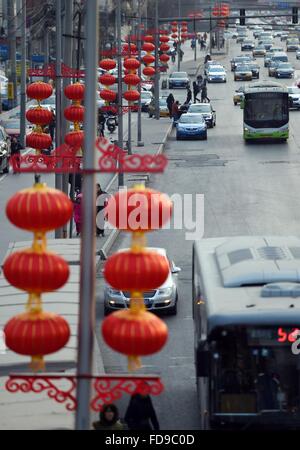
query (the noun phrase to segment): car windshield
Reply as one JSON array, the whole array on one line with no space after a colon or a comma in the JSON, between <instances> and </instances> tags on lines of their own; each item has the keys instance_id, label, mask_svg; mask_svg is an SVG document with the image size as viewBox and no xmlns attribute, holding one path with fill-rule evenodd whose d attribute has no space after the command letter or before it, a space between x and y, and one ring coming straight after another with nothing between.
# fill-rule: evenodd
<instances>
[{"instance_id":1,"label":"car windshield","mask_svg":"<svg viewBox=\"0 0 300 450\"><path fill-rule=\"evenodd\" d=\"M248 71L252 69L248 66L246 65L238 65L236 69L236 71Z\"/></svg>"},{"instance_id":2,"label":"car windshield","mask_svg":"<svg viewBox=\"0 0 300 450\"><path fill-rule=\"evenodd\" d=\"M262 45L260 45L256 47L255 50L265 50L264 46Z\"/></svg>"},{"instance_id":3,"label":"car windshield","mask_svg":"<svg viewBox=\"0 0 300 450\"><path fill-rule=\"evenodd\" d=\"M288 92L291 94L299 94L300 96L300 89L296 87L288 87Z\"/></svg>"},{"instance_id":4,"label":"car windshield","mask_svg":"<svg viewBox=\"0 0 300 450\"><path fill-rule=\"evenodd\" d=\"M3 122L3 126L8 129L19 129L20 127L20 122L18 121L14 121L8 120L10 121L5 121Z\"/></svg>"},{"instance_id":5,"label":"car windshield","mask_svg":"<svg viewBox=\"0 0 300 450\"><path fill-rule=\"evenodd\" d=\"M170 77L171 78L187 78L187 74L184 72L175 72L171 74Z\"/></svg>"},{"instance_id":6,"label":"car windshield","mask_svg":"<svg viewBox=\"0 0 300 450\"><path fill-rule=\"evenodd\" d=\"M278 68L288 69L292 69L292 66L288 63L279 63Z\"/></svg>"},{"instance_id":7,"label":"car windshield","mask_svg":"<svg viewBox=\"0 0 300 450\"><path fill-rule=\"evenodd\" d=\"M159 105L162 106L166 106L167 104L165 99L160 99L159 101Z\"/></svg>"},{"instance_id":8,"label":"car windshield","mask_svg":"<svg viewBox=\"0 0 300 450\"><path fill-rule=\"evenodd\" d=\"M224 72L224 68L222 67L210 66L208 70L210 72Z\"/></svg>"},{"instance_id":9,"label":"car windshield","mask_svg":"<svg viewBox=\"0 0 300 450\"><path fill-rule=\"evenodd\" d=\"M198 114L189 115L187 114L183 114L180 119L179 122L180 123L189 123L187 124L196 123L203 123L203 120L202 115Z\"/></svg>"},{"instance_id":10,"label":"car windshield","mask_svg":"<svg viewBox=\"0 0 300 450\"><path fill-rule=\"evenodd\" d=\"M151 99L152 97L152 96L151 92L142 92L141 94L141 98L144 99Z\"/></svg>"},{"instance_id":11,"label":"car windshield","mask_svg":"<svg viewBox=\"0 0 300 450\"><path fill-rule=\"evenodd\" d=\"M188 112L195 113L210 113L211 111L211 109L210 104L204 104L198 105L194 104L189 107Z\"/></svg>"}]
</instances>

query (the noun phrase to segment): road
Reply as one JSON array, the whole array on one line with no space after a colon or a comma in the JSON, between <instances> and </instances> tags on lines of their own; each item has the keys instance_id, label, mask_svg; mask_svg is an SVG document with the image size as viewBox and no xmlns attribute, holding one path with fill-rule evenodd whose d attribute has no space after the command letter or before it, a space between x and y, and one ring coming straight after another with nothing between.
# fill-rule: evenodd
<instances>
[{"instance_id":1,"label":"road","mask_svg":"<svg viewBox=\"0 0 300 450\"><path fill-rule=\"evenodd\" d=\"M217 57L227 68L227 84L208 84L208 94L217 113L217 127L208 131L208 141L176 141L174 134L170 137L166 148L169 164L165 174L153 177L149 186L172 195L176 193L204 194L205 213L204 218L205 230L204 237L265 234L299 234L300 202L298 193L300 170L300 129L299 125L300 111L290 111L290 138L286 144L267 144L245 145L242 136L242 112L239 106L234 106L232 98L235 90L242 83L234 82L229 63L231 57L241 53L240 46L231 41L228 57ZM179 301L177 317L164 317L169 329L169 341L160 353L144 359L143 373L159 373L165 385L165 392L158 398L152 397L162 429L177 430L199 429L199 420L197 404L194 371L192 305L192 241L186 241L185 230L163 230L149 234L148 242L150 246L165 247L169 255L182 270L178 277ZM97 293L97 333L102 349L105 367L108 372L117 372L126 370L125 358L107 348L100 336L100 323L103 317L103 301L102 296L103 280L99 277ZM130 240L128 235L122 233L113 250L129 246ZM298 71L296 78L300 72L300 62L295 60L295 53L289 53L289 58ZM267 70L263 66L263 59L256 59L261 66L261 78L268 79ZM185 93L174 90L174 97L184 101ZM120 401L121 414L125 412L126 400ZM293 85L295 80L283 80L282 84ZM280 40L276 39L276 44L281 45Z\"/></svg>"}]
</instances>

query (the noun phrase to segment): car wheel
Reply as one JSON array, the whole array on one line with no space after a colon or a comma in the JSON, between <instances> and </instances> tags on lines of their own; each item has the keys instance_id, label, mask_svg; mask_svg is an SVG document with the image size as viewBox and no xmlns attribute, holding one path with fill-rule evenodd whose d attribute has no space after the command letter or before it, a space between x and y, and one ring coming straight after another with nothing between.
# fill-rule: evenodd
<instances>
[{"instance_id":1,"label":"car wheel","mask_svg":"<svg viewBox=\"0 0 300 450\"><path fill-rule=\"evenodd\" d=\"M210 126L210 128L213 128L214 127L214 123L215 122L211 121Z\"/></svg>"},{"instance_id":2,"label":"car wheel","mask_svg":"<svg viewBox=\"0 0 300 450\"><path fill-rule=\"evenodd\" d=\"M112 311L108 308L107 309L106 305L104 305L104 316L108 316Z\"/></svg>"},{"instance_id":3,"label":"car wheel","mask_svg":"<svg viewBox=\"0 0 300 450\"><path fill-rule=\"evenodd\" d=\"M234 102L235 107L237 104L237 102Z\"/></svg>"},{"instance_id":4,"label":"car wheel","mask_svg":"<svg viewBox=\"0 0 300 450\"><path fill-rule=\"evenodd\" d=\"M175 305L171 308L170 308L168 312L169 312L170 315L177 315L177 307L178 299L178 295L176 296Z\"/></svg>"},{"instance_id":5,"label":"car wheel","mask_svg":"<svg viewBox=\"0 0 300 450\"><path fill-rule=\"evenodd\" d=\"M176 136L176 139L177 141L181 139L180 138L179 136Z\"/></svg>"},{"instance_id":6,"label":"car wheel","mask_svg":"<svg viewBox=\"0 0 300 450\"><path fill-rule=\"evenodd\" d=\"M207 131L203 138L203 140L207 140Z\"/></svg>"}]
</instances>

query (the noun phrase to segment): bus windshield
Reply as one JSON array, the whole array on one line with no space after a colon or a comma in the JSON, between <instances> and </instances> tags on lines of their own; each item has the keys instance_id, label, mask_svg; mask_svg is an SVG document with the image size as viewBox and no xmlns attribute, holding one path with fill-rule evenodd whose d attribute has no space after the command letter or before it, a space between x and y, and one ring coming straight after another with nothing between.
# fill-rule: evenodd
<instances>
[{"instance_id":1,"label":"bus windshield","mask_svg":"<svg viewBox=\"0 0 300 450\"><path fill-rule=\"evenodd\" d=\"M268 92L263 93L255 93L247 94L244 111L244 122L250 126L257 128L266 128L279 127L284 125L289 121L288 102L288 95L284 93Z\"/></svg>"}]
</instances>

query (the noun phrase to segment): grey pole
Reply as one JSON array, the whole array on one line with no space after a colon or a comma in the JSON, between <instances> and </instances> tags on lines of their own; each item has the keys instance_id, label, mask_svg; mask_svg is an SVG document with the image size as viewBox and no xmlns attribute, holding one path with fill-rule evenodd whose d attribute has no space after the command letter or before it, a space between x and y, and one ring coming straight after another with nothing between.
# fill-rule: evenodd
<instances>
[{"instance_id":1,"label":"grey pole","mask_svg":"<svg viewBox=\"0 0 300 450\"><path fill-rule=\"evenodd\" d=\"M139 83L138 87L138 91L140 95L138 102L138 106L137 135L137 145L138 147L142 147L144 146L144 142L142 140L142 127L141 106L141 84ZM137 34L138 38L138 58L141 63L141 24L142 23L141 18L141 0L138 0L138 30ZM141 77L141 65L140 63L140 67L138 69L138 76Z\"/></svg>"},{"instance_id":2,"label":"grey pole","mask_svg":"<svg viewBox=\"0 0 300 450\"><path fill-rule=\"evenodd\" d=\"M123 122L122 99L122 57L121 52L122 54L121 35L121 0L117 0L116 11L116 16L117 38L117 47L118 59L117 57L118 65L118 144L119 148L123 149ZM124 173L120 172L118 175L118 184L119 188L124 186Z\"/></svg>"},{"instance_id":3,"label":"grey pole","mask_svg":"<svg viewBox=\"0 0 300 450\"><path fill-rule=\"evenodd\" d=\"M27 73L26 68L26 12L26 0L22 0L22 5L21 28L21 93L20 116L20 142L23 148L25 148L26 142L26 122L25 124L26 116L26 77Z\"/></svg>"},{"instance_id":4,"label":"grey pole","mask_svg":"<svg viewBox=\"0 0 300 450\"><path fill-rule=\"evenodd\" d=\"M131 109L129 106L128 113L128 134L127 147L127 151L130 156L132 154L132 150L131 139L132 141L131 132ZM132 32L132 28L131 27L129 34L128 45L129 43L129 55L131 55L131 50L130 48L131 44L130 33Z\"/></svg>"},{"instance_id":5,"label":"grey pole","mask_svg":"<svg viewBox=\"0 0 300 450\"><path fill-rule=\"evenodd\" d=\"M61 115L61 104L62 96L61 89L62 91L61 74L62 45L62 5L61 0L56 0L56 72L55 87L56 103L55 112L56 118L55 141L55 145L57 149L62 144ZM56 173L55 176L55 185L56 189L62 190L62 174ZM55 230L55 238L62 238L62 228L58 228L60 229Z\"/></svg>"},{"instance_id":6,"label":"grey pole","mask_svg":"<svg viewBox=\"0 0 300 450\"><path fill-rule=\"evenodd\" d=\"M17 105L17 86L16 63L16 35L15 0L7 0L8 24L8 35L9 51L10 65L9 82L12 83L13 89L13 98L9 100L10 107L13 108Z\"/></svg>"},{"instance_id":7,"label":"grey pole","mask_svg":"<svg viewBox=\"0 0 300 450\"><path fill-rule=\"evenodd\" d=\"M194 61L198 60L197 59L197 45L196 30L196 20L194 17L194 37L195 41L194 56Z\"/></svg>"},{"instance_id":8,"label":"grey pole","mask_svg":"<svg viewBox=\"0 0 300 450\"><path fill-rule=\"evenodd\" d=\"M73 30L73 1L65 0L65 7L64 30L64 34L68 35L63 38L64 45L63 58L64 64L70 67L72 66L72 48L73 44L72 40ZM64 117L61 113L62 127L62 139L64 139L64 136L68 133L69 129L69 123ZM68 195L68 188L69 174L63 174L62 179L62 189L64 193ZM62 103L63 111L69 105L69 101L63 94ZM68 78L63 78L63 89L72 81ZM67 238L67 223L63 227L63 238Z\"/></svg>"},{"instance_id":9,"label":"grey pole","mask_svg":"<svg viewBox=\"0 0 300 450\"><path fill-rule=\"evenodd\" d=\"M155 92L155 115L156 121L160 119L159 103L160 89L160 81L159 60L159 27L158 6L158 0L156 0L155 7Z\"/></svg>"},{"instance_id":10,"label":"grey pole","mask_svg":"<svg viewBox=\"0 0 300 450\"><path fill-rule=\"evenodd\" d=\"M48 65L49 63L49 29L47 25L44 31L43 43L44 49L44 63ZM47 82L48 78L46 75L44 78L44 82Z\"/></svg>"},{"instance_id":11,"label":"grey pole","mask_svg":"<svg viewBox=\"0 0 300 450\"><path fill-rule=\"evenodd\" d=\"M80 299L78 345L77 388L76 430L88 430L90 426L90 396L91 384L89 379L80 378L80 376L88 375L92 373L95 318L95 237L96 211L95 192L95 173L86 173L83 178L83 200L82 204L83 220L83 225L81 242L80 287ZM95 166L95 153L97 105L95 92L97 88L97 74L95 69L98 64L99 30L99 0L88 0L86 11L86 57L85 61L86 73L85 102L85 118L84 122L85 136L85 141L83 161L83 168L93 170Z\"/></svg>"},{"instance_id":12,"label":"grey pole","mask_svg":"<svg viewBox=\"0 0 300 450\"><path fill-rule=\"evenodd\" d=\"M178 22L178 48L177 52L178 66L178 73L180 70L180 65L181 59L180 55L181 51L181 32L180 25ZM181 0L178 0L178 17L181 18Z\"/></svg>"}]
</instances>

